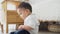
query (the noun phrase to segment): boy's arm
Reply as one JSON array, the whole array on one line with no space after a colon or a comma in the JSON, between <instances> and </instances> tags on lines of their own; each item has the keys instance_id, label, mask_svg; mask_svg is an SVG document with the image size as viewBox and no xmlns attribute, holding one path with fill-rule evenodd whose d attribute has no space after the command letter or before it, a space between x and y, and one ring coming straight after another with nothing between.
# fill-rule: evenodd
<instances>
[{"instance_id":1,"label":"boy's arm","mask_svg":"<svg viewBox=\"0 0 60 34\"><path fill-rule=\"evenodd\" d=\"M29 30L27 31L34 29L32 27L24 25L20 25L18 29L22 29Z\"/></svg>"}]
</instances>

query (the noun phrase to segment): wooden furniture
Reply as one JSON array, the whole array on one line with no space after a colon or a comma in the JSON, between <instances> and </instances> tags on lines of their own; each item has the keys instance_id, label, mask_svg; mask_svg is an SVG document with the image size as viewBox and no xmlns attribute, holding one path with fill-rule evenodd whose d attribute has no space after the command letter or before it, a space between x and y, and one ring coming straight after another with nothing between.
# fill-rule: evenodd
<instances>
[{"instance_id":1,"label":"wooden furniture","mask_svg":"<svg viewBox=\"0 0 60 34\"><path fill-rule=\"evenodd\" d=\"M1 29L3 34L3 25L0 23Z\"/></svg>"},{"instance_id":2,"label":"wooden furniture","mask_svg":"<svg viewBox=\"0 0 60 34\"><path fill-rule=\"evenodd\" d=\"M5 15L6 27L6 33L8 33L8 24L17 24L16 26L18 26L18 24L22 24L23 24L23 19L17 14L17 10L16 9L20 3L19 1L8 1L6 0L2 2L2 6L4 10Z\"/></svg>"}]
</instances>

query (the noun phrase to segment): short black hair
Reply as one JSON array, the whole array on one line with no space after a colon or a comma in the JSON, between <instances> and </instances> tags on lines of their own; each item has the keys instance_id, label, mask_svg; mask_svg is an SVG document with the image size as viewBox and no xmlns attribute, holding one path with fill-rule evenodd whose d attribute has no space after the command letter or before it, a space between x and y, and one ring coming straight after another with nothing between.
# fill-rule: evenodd
<instances>
[{"instance_id":1,"label":"short black hair","mask_svg":"<svg viewBox=\"0 0 60 34\"><path fill-rule=\"evenodd\" d=\"M17 7L19 8L23 8L31 10L29 11L32 12L32 7L29 3L25 2L21 2L19 6Z\"/></svg>"}]
</instances>

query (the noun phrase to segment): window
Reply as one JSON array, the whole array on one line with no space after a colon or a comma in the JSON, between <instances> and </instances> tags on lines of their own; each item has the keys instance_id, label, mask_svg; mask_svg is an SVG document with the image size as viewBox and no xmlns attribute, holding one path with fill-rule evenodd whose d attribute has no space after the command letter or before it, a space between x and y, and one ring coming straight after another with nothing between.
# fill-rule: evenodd
<instances>
[{"instance_id":1,"label":"window","mask_svg":"<svg viewBox=\"0 0 60 34\"><path fill-rule=\"evenodd\" d=\"M7 10L16 10L16 5L15 5L11 3L7 3Z\"/></svg>"}]
</instances>

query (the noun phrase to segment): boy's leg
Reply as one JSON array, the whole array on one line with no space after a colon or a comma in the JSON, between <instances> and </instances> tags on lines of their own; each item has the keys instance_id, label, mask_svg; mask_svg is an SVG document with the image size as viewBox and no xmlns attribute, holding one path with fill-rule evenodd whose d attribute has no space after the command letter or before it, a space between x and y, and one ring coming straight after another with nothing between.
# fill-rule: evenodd
<instances>
[{"instance_id":1,"label":"boy's leg","mask_svg":"<svg viewBox=\"0 0 60 34\"><path fill-rule=\"evenodd\" d=\"M19 30L14 33L15 34L30 34L28 31L24 30Z\"/></svg>"}]
</instances>

